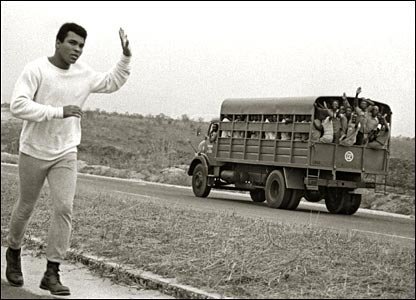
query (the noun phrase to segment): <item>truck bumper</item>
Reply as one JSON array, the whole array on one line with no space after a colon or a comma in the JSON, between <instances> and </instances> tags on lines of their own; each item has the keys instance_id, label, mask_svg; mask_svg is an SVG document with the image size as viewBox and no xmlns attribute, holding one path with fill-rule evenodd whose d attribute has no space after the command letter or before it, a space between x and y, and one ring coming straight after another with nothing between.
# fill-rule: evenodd
<instances>
[{"instance_id":1,"label":"truck bumper","mask_svg":"<svg viewBox=\"0 0 416 300\"><path fill-rule=\"evenodd\" d=\"M314 189L308 187L314 187L322 186L329 187L350 188L354 189L357 188L375 188L375 183L373 182L356 182L352 181L336 180L323 179L305 178L305 184L308 188L309 189Z\"/></svg>"}]
</instances>

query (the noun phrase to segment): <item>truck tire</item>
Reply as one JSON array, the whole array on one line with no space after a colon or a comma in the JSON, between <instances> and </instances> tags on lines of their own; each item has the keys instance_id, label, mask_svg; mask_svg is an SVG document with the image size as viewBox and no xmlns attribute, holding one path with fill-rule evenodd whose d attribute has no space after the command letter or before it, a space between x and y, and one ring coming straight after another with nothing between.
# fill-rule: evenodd
<instances>
[{"instance_id":1,"label":"truck tire","mask_svg":"<svg viewBox=\"0 0 416 300\"><path fill-rule=\"evenodd\" d=\"M192 188L195 195L195 196L200 197L206 197L209 195L211 188L208 184L207 170L206 169L202 164L198 164L195 168L193 172L192 181Z\"/></svg>"},{"instance_id":2,"label":"truck tire","mask_svg":"<svg viewBox=\"0 0 416 300\"><path fill-rule=\"evenodd\" d=\"M292 190L292 193L289 201L286 207L286 209L291 210L295 210L298 206L301 200L304 195L304 191L299 189L294 189L296 190Z\"/></svg>"},{"instance_id":3,"label":"truck tire","mask_svg":"<svg viewBox=\"0 0 416 300\"><path fill-rule=\"evenodd\" d=\"M338 188L328 188L327 191L325 198L325 203L326 207L330 213L336 214L340 214L343 213L345 207L345 203L351 196L346 189Z\"/></svg>"},{"instance_id":4,"label":"truck tire","mask_svg":"<svg viewBox=\"0 0 416 300\"><path fill-rule=\"evenodd\" d=\"M290 199L291 191L286 188L285 183L284 176L280 170L273 170L269 175L266 180L265 193L267 203L269 207L276 208L283 208L281 204L287 205Z\"/></svg>"},{"instance_id":5,"label":"truck tire","mask_svg":"<svg viewBox=\"0 0 416 300\"><path fill-rule=\"evenodd\" d=\"M344 208L342 212L344 214L348 215L352 215L357 211L360 206L361 202L361 194L350 194L349 196L344 203Z\"/></svg>"},{"instance_id":6,"label":"truck tire","mask_svg":"<svg viewBox=\"0 0 416 300\"><path fill-rule=\"evenodd\" d=\"M307 201L312 202L318 202L322 199L322 195L321 195L320 191L307 190L304 196Z\"/></svg>"},{"instance_id":7,"label":"truck tire","mask_svg":"<svg viewBox=\"0 0 416 300\"><path fill-rule=\"evenodd\" d=\"M265 191L262 189L257 189L250 191L250 195L252 200L255 202L264 202L266 198L265 197Z\"/></svg>"}]
</instances>

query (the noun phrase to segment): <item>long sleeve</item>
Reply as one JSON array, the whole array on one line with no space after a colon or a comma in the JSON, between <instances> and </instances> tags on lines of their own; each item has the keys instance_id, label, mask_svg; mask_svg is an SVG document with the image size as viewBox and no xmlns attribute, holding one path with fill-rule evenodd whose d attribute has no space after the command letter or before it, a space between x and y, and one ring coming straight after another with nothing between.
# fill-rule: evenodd
<instances>
[{"instance_id":1,"label":"long sleeve","mask_svg":"<svg viewBox=\"0 0 416 300\"><path fill-rule=\"evenodd\" d=\"M26 67L16 82L13 93L10 106L10 111L14 117L29 121L39 122L46 121L56 118L63 118L63 107L54 107L50 105L40 104L35 101L36 95L38 91L40 76L36 76L35 71L28 67Z\"/></svg>"},{"instance_id":2,"label":"long sleeve","mask_svg":"<svg viewBox=\"0 0 416 300\"><path fill-rule=\"evenodd\" d=\"M98 72L94 74L93 79L91 83L91 93L111 93L121 88L127 80L130 74L130 57L122 55L120 60L113 69L108 72L102 73L98 73Z\"/></svg>"}]
</instances>

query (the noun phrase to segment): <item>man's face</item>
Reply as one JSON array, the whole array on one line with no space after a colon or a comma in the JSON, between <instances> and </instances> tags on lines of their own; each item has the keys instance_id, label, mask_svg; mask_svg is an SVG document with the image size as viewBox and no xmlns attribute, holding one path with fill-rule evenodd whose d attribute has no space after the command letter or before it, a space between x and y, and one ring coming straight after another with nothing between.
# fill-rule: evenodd
<instances>
[{"instance_id":1,"label":"man's face","mask_svg":"<svg viewBox=\"0 0 416 300\"><path fill-rule=\"evenodd\" d=\"M56 50L60 57L65 63L69 65L75 63L82 53L85 42L84 38L71 31L70 30L62 43L57 39L56 46Z\"/></svg>"},{"instance_id":2,"label":"man's face","mask_svg":"<svg viewBox=\"0 0 416 300\"><path fill-rule=\"evenodd\" d=\"M379 112L377 115L377 117L379 121L379 123L383 125L384 123L384 119L381 113Z\"/></svg>"},{"instance_id":3,"label":"man's face","mask_svg":"<svg viewBox=\"0 0 416 300\"><path fill-rule=\"evenodd\" d=\"M372 116L375 117L377 116L379 112L379 108L376 106L374 106L372 110Z\"/></svg>"},{"instance_id":4,"label":"man's face","mask_svg":"<svg viewBox=\"0 0 416 300\"><path fill-rule=\"evenodd\" d=\"M349 107L347 107L345 111L345 115L349 118L351 116L352 112L351 108Z\"/></svg>"},{"instance_id":5,"label":"man's face","mask_svg":"<svg viewBox=\"0 0 416 300\"><path fill-rule=\"evenodd\" d=\"M339 108L339 104L338 101L333 101L332 106L333 109L335 110Z\"/></svg>"},{"instance_id":6,"label":"man's face","mask_svg":"<svg viewBox=\"0 0 416 300\"><path fill-rule=\"evenodd\" d=\"M365 110L368 106L368 102L364 100L362 100L360 104L360 108Z\"/></svg>"}]
</instances>

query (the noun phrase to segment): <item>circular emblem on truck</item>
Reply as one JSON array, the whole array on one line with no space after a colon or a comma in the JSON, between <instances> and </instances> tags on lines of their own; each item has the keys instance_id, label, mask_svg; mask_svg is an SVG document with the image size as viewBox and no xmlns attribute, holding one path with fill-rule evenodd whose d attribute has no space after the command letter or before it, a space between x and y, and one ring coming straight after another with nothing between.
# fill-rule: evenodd
<instances>
[{"instance_id":1,"label":"circular emblem on truck","mask_svg":"<svg viewBox=\"0 0 416 300\"><path fill-rule=\"evenodd\" d=\"M349 162L350 162L354 159L354 155L351 151L347 151L344 156L346 161Z\"/></svg>"}]
</instances>

